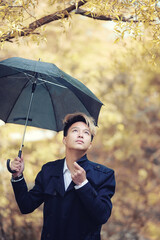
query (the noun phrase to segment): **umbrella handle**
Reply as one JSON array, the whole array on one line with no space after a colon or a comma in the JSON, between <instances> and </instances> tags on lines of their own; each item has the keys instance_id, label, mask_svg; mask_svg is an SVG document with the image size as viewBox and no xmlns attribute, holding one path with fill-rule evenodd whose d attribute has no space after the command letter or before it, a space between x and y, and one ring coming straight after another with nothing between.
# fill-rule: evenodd
<instances>
[{"instance_id":1,"label":"umbrella handle","mask_svg":"<svg viewBox=\"0 0 160 240\"><path fill-rule=\"evenodd\" d=\"M7 162L7 168L10 173L16 173L16 171L11 169L10 166L10 159L8 159Z\"/></svg>"},{"instance_id":2,"label":"umbrella handle","mask_svg":"<svg viewBox=\"0 0 160 240\"><path fill-rule=\"evenodd\" d=\"M16 171L11 169L10 166L10 159L8 159L7 162L7 168L10 173L16 173ZM18 157L21 158L22 150L19 150Z\"/></svg>"}]
</instances>

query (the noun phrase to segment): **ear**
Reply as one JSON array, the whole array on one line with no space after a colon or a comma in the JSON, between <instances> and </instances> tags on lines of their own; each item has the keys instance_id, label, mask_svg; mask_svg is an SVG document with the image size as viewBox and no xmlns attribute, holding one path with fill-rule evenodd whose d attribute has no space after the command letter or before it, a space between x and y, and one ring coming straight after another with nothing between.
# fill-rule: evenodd
<instances>
[{"instance_id":1,"label":"ear","mask_svg":"<svg viewBox=\"0 0 160 240\"><path fill-rule=\"evenodd\" d=\"M66 145L66 137L63 137L63 144Z\"/></svg>"},{"instance_id":2,"label":"ear","mask_svg":"<svg viewBox=\"0 0 160 240\"><path fill-rule=\"evenodd\" d=\"M89 146L88 149L89 150L92 146L92 141L91 141Z\"/></svg>"}]
</instances>

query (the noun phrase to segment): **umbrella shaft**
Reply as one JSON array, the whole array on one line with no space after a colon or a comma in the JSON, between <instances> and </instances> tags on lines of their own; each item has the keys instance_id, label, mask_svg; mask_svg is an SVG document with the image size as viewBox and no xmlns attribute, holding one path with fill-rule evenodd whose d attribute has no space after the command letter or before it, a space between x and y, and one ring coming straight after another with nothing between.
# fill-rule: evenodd
<instances>
[{"instance_id":1,"label":"umbrella shaft","mask_svg":"<svg viewBox=\"0 0 160 240\"><path fill-rule=\"evenodd\" d=\"M34 91L32 91L30 100L27 114L25 124L23 135L21 146L19 151L23 152L22 151L22 147L23 149L24 143L25 135L28 122L30 111L32 103Z\"/></svg>"}]
</instances>

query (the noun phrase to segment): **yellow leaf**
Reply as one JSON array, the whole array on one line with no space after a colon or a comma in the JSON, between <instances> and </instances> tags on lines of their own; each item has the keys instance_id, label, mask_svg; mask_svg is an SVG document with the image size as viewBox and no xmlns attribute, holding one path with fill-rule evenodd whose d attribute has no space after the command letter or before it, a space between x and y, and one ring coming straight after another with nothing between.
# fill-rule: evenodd
<instances>
[{"instance_id":1,"label":"yellow leaf","mask_svg":"<svg viewBox=\"0 0 160 240\"><path fill-rule=\"evenodd\" d=\"M118 15L117 14L116 17L119 21L120 19Z\"/></svg>"},{"instance_id":2,"label":"yellow leaf","mask_svg":"<svg viewBox=\"0 0 160 240\"><path fill-rule=\"evenodd\" d=\"M0 6L0 10L5 9L7 7L5 6Z\"/></svg>"},{"instance_id":3,"label":"yellow leaf","mask_svg":"<svg viewBox=\"0 0 160 240\"><path fill-rule=\"evenodd\" d=\"M116 43L120 41L120 38L118 38L113 42Z\"/></svg>"}]
</instances>

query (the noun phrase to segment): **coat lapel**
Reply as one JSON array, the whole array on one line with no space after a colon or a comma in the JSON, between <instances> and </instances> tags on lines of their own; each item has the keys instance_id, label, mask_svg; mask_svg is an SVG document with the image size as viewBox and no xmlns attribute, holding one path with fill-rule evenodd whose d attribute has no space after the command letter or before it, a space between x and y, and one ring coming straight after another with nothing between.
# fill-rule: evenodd
<instances>
[{"instance_id":1,"label":"coat lapel","mask_svg":"<svg viewBox=\"0 0 160 240\"><path fill-rule=\"evenodd\" d=\"M65 193L64 182L63 173L64 159L60 160L59 160L54 163L53 167L51 167L49 173L48 172L49 181L46 188L45 193L53 195L56 195L58 193L63 197Z\"/></svg>"}]
</instances>

